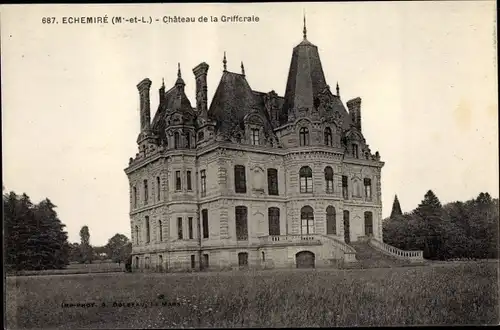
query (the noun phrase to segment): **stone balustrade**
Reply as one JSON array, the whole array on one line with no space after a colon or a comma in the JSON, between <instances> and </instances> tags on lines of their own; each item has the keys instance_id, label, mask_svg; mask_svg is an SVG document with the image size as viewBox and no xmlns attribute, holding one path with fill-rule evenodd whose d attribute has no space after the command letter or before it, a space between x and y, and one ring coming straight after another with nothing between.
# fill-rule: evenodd
<instances>
[{"instance_id":1,"label":"stone balustrade","mask_svg":"<svg viewBox=\"0 0 500 330\"><path fill-rule=\"evenodd\" d=\"M423 260L423 251L407 251L399 249L383 242L372 237L369 241L369 245L380 250L389 254L397 258L403 259L418 260Z\"/></svg>"},{"instance_id":2,"label":"stone balustrade","mask_svg":"<svg viewBox=\"0 0 500 330\"><path fill-rule=\"evenodd\" d=\"M305 244L312 243L316 244L321 243L317 235L271 235L269 236L265 236L259 237L260 243L264 245L274 244L293 243L300 243Z\"/></svg>"}]
</instances>

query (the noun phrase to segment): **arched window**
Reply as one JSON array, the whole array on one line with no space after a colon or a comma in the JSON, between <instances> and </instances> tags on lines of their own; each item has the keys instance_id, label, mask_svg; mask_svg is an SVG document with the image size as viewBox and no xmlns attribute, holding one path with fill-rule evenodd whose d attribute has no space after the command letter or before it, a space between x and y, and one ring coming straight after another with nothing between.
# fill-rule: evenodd
<instances>
[{"instance_id":1,"label":"arched window","mask_svg":"<svg viewBox=\"0 0 500 330\"><path fill-rule=\"evenodd\" d=\"M332 130L328 127L327 127L324 132L324 141L325 145L330 146L334 145L333 144L332 134Z\"/></svg>"},{"instance_id":2,"label":"arched window","mask_svg":"<svg viewBox=\"0 0 500 330\"><path fill-rule=\"evenodd\" d=\"M150 229L149 216L146 216L145 219L146 236L146 243L149 243L150 241Z\"/></svg>"},{"instance_id":3,"label":"arched window","mask_svg":"<svg viewBox=\"0 0 500 330\"><path fill-rule=\"evenodd\" d=\"M270 207L268 210L268 219L269 231L269 235L280 235L280 209L276 207Z\"/></svg>"},{"instance_id":4,"label":"arched window","mask_svg":"<svg viewBox=\"0 0 500 330\"><path fill-rule=\"evenodd\" d=\"M265 262L265 253L263 250L261 254L262 254L262 261Z\"/></svg>"},{"instance_id":5,"label":"arched window","mask_svg":"<svg viewBox=\"0 0 500 330\"><path fill-rule=\"evenodd\" d=\"M135 268L139 268L139 258L137 255L135 258Z\"/></svg>"},{"instance_id":6,"label":"arched window","mask_svg":"<svg viewBox=\"0 0 500 330\"><path fill-rule=\"evenodd\" d=\"M177 149L180 147L180 136L178 132L175 132L174 135L174 148Z\"/></svg>"},{"instance_id":7,"label":"arched window","mask_svg":"<svg viewBox=\"0 0 500 330\"><path fill-rule=\"evenodd\" d=\"M136 245L139 245L139 228L136 224L135 229L135 239Z\"/></svg>"},{"instance_id":8,"label":"arched window","mask_svg":"<svg viewBox=\"0 0 500 330\"><path fill-rule=\"evenodd\" d=\"M334 207L332 206L328 206L326 210L327 230L327 235L336 235L336 211Z\"/></svg>"},{"instance_id":9,"label":"arched window","mask_svg":"<svg viewBox=\"0 0 500 330\"><path fill-rule=\"evenodd\" d=\"M312 183L312 171L310 167L309 166L305 166L300 169L299 173L300 179L300 192L303 193L311 193L313 188Z\"/></svg>"},{"instance_id":10,"label":"arched window","mask_svg":"<svg viewBox=\"0 0 500 330\"><path fill-rule=\"evenodd\" d=\"M364 214L365 232L365 236L373 235L373 217L372 212L368 211L367 210Z\"/></svg>"},{"instance_id":11,"label":"arched window","mask_svg":"<svg viewBox=\"0 0 500 330\"><path fill-rule=\"evenodd\" d=\"M160 243L162 240L162 223L160 219L158 222L159 239Z\"/></svg>"},{"instance_id":12,"label":"arched window","mask_svg":"<svg viewBox=\"0 0 500 330\"><path fill-rule=\"evenodd\" d=\"M333 171L332 167L328 166L324 169L325 180L326 192L329 193L333 193Z\"/></svg>"},{"instance_id":13,"label":"arched window","mask_svg":"<svg viewBox=\"0 0 500 330\"><path fill-rule=\"evenodd\" d=\"M314 212L311 206L303 206L301 210L301 232L303 235L308 234L314 234Z\"/></svg>"},{"instance_id":14,"label":"arched window","mask_svg":"<svg viewBox=\"0 0 500 330\"><path fill-rule=\"evenodd\" d=\"M299 132L300 138L300 144L301 146L305 146L309 145L309 131L307 127L302 127Z\"/></svg>"}]
</instances>

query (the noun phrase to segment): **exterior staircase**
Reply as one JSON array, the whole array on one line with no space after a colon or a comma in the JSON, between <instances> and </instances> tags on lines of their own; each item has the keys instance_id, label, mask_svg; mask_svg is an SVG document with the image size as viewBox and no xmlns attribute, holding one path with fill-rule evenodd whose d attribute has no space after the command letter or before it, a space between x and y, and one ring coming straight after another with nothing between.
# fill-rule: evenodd
<instances>
[{"instance_id":1,"label":"exterior staircase","mask_svg":"<svg viewBox=\"0 0 500 330\"><path fill-rule=\"evenodd\" d=\"M356 258L357 262L349 263L344 263L342 266L343 269L355 269L378 268L388 268L424 265L425 263L424 258L414 257L409 257L404 254L408 253L413 255L414 253L407 251L402 251L373 239L368 239L350 243L350 246L356 250Z\"/></svg>"}]
</instances>

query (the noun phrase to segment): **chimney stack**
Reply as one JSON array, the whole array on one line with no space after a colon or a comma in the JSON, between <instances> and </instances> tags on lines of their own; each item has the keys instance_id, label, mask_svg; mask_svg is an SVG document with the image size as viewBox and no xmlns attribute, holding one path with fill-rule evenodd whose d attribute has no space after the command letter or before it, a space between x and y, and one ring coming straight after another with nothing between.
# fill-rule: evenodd
<instances>
[{"instance_id":1,"label":"chimney stack","mask_svg":"<svg viewBox=\"0 0 500 330\"><path fill-rule=\"evenodd\" d=\"M207 75L209 67L208 63L202 62L193 69L193 72L195 76L196 82L196 106L198 113L202 114L206 116L208 110L207 93Z\"/></svg>"},{"instance_id":2,"label":"chimney stack","mask_svg":"<svg viewBox=\"0 0 500 330\"><path fill-rule=\"evenodd\" d=\"M361 98L358 97L348 101L346 104L348 108L351 118L353 126L355 126L361 133L361 127L362 129L361 122Z\"/></svg>"},{"instance_id":3,"label":"chimney stack","mask_svg":"<svg viewBox=\"0 0 500 330\"><path fill-rule=\"evenodd\" d=\"M150 109L150 88L152 83L150 79L145 78L136 86L139 92L140 100L140 117L141 133L146 133L150 132L151 128Z\"/></svg>"}]
</instances>

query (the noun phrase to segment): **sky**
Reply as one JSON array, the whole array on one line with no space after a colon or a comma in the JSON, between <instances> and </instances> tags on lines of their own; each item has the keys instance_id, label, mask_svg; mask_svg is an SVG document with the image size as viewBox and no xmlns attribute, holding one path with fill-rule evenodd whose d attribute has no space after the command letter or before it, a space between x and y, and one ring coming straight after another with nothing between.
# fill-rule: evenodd
<instances>
[{"instance_id":1,"label":"sky","mask_svg":"<svg viewBox=\"0 0 500 330\"><path fill-rule=\"evenodd\" d=\"M333 87L338 80L343 103L358 96L362 98L362 119L363 133L372 151L379 151L385 165L382 170L383 217L389 216L396 193L404 211L412 211L431 188L443 203L474 198L482 191L498 198L498 129L496 3L492 1L438 2L345 2L323 3L99 5L12 5L0 7L1 46L3 183L5 190L28 194L34 203L48 197L55 205L72 243L79 241L79 229L85 225L89 226L92 245L102 245L117 232L130 236L128 179L123 170L137 150L136 139L139 132L139 99L136 83L147 77L152 80L151 99L152 118L158 106L158 90L164 77L167 89L174 85L179 62L188 96L194 106L194 67L201 62L209 63L208 94L210 101L221 77L223 52L226 51L228 71L239 72L243 60L247 79L253 90L265 92L273 90L283 96L293 48L302 40L303 11L307 18L308 40L317 45L328 85ZM153 24L128 23L116 24L62 24L63 17L106 16L110 21L114 16L154 18ZM209 23L162 24L163 16L206 17ZM260 21L246 23L210 22L210 16L256 16ZM42 24L42 17L55 17L59 24Z\"/></svg>"}]
</instances>

